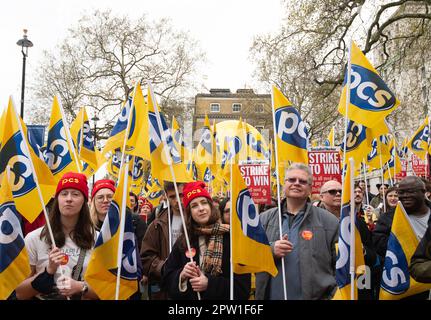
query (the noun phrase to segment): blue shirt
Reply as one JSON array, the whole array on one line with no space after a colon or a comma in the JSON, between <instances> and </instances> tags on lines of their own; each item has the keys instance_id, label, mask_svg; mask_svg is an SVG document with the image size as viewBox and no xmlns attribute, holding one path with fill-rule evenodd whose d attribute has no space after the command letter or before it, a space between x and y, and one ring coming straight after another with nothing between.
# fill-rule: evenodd
<instances>
[{"instance_id":1,"label":"blue shirt","mask_svg":"<svg viewBox=\"0 0 431 320\"><path fill-rule=\"evenodd\" d=\"M288 240L293 244L293 250L284 257L285 265L287 300L302 300L302 295L301 280L299 262L299 230L305 215L306 206L295 215L288 213L286 207L282 212L282 233L288 235ZM275 278L271 278L269 284L269 296L270 300L284 300L282 269L282 263L280 258L276 262L276 266L279 272Z\"/></svg>"}]
</instances>

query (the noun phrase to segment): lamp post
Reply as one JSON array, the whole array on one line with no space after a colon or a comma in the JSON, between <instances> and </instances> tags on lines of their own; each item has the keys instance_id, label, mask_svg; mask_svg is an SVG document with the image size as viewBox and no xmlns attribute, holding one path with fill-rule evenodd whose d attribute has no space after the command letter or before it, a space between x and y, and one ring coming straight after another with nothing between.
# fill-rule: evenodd
<instances>
[{"instance_id":1,"label":"lamp post","mask_svg":"<svg viewBox=\"0 0 431 320\"><path fill-rule=\"evenodd\" d=\"M21 46L21 50L23 57L22 79L21 98L21 104L20 115L23 120L24 118L24 100L25 80L26 59L28 55L28 48L33 46L33 44L27 37L27 29L24 29L24 34L22 39L18 40L17 45Z\"/></svg>"},{"instance_id":2,"label":"lamp post","mask_svg":"<svg viewBox=\"0 0 431 320\"><path fill-rule=\"evenodd\" d=\"M94 139L94 145L95 151L97 147L96 144L96 129L97 121L101 120L97 117L96 113L95 113L93 118L90 119L94 122L94 133L93 131L94 136L93 141ZM92 183L93 181L93 185L94 187L95 179L95 173L93 176Z\"/></svg>"}]
</instances>

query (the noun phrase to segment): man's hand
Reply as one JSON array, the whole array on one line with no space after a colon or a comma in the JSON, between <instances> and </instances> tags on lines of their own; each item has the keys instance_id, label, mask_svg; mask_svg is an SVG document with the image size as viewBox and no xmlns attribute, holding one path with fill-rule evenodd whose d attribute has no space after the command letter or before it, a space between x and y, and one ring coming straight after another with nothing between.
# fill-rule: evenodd
<instances>
[{"instance_id":1,"label":"man's hand","mask_svg":"<svg viewBox=\"0 0 431 320\"><path fill-rule=\"evenodd\" d=\"M275 241L274 246L274 255L276 258L280 258L285 256L293 250L293 245L289 240L288 242L288 237L286 233L284 236L283 234L282 240L279 240Z\"/></svg>"}]
</instances>

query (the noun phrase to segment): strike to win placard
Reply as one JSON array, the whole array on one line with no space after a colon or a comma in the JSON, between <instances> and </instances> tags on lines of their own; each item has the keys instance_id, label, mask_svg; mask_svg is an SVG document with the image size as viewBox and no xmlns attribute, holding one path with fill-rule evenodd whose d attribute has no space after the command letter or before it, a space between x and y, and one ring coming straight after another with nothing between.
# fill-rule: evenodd
<instances>
[{"instance_id":1,"label":"strike to win placard","mask_svg":"<svg viewBox=\"0 0 431 320\"><path fill-rule=\"evenodd\" d=\"M312 194L319 194L321 186L326 182L330 180L338 180L341 184L341 175L340 156L338 148L327 148L323 149L313 149L309 150L308 154L309 160L309 166L312 172L313 176Z\"/></svg>"},{"instance_id":2,"label":"strike to win placard","mask_svg":"<svg viewBox=\"0 0 431 320\"><path fill-rule=\"evenodd\" d=\"M239 163L239 169L249 190L255 204L270 204L271 202L270 172L270 166L268 160L249 160Z\"/></svg>"}]
</instances>

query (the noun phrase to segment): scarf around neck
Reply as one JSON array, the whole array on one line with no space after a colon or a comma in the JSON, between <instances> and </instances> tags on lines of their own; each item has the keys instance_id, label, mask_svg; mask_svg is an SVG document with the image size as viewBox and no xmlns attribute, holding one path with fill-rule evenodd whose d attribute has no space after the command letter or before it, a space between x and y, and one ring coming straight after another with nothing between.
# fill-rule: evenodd
<instances>
[{"instance_id":1,"label":"scarf around neck","mask_svg":"<svg viewBox=\"0 0 431 320\"><path fill-rule=\"evenodd\" d=\"M205 236L209 236L209 240L208 244L207 249L203 255L203 271L212 275L216 276L222 273L222 269L221 268L222 264L223 248L223 234L230 231L230 225L226 224L221 224L217 222L217 223L203 227L197 227L195 230L198 236L204 235Z\"/></svg>"}]
</instances>

